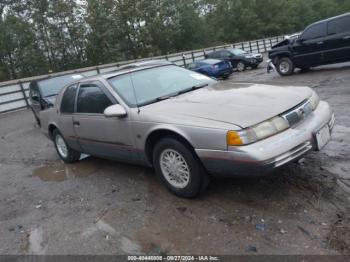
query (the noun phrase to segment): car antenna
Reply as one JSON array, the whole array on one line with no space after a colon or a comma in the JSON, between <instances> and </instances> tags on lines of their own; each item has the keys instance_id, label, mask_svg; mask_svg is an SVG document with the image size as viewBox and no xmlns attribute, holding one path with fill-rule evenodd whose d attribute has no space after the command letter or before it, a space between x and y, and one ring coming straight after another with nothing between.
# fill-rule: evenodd
<instances>
[{"instance_id":1,"label":"car antenna","mask_svg":"<svg viewBox=\"0 0 350 262\"><path fill-rule=\"evenodd\" d=\"M132 87L135 100L136 101L137 111L138 115L140 112L140 110L137 98L136 92L133 81L132 74L130 74L130 78Z\"/></svg>"}]
</instances>

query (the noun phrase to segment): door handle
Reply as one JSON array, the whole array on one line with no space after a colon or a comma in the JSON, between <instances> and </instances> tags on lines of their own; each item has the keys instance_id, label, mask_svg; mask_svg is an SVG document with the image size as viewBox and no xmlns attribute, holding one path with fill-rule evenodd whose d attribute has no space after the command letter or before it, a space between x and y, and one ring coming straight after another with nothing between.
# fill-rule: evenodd
<instances>
[{"instance_id":1,"label":"door handle","mask_svg":"<svg viewBox=\"0 0 350 262\"><path fill-rule=\"evenodd\" d=\"M343 37L344 40L350 39L350 35Z\"/></svg>"},{"instance_id":2,"label":"door handle","mask_svg":"<svg viewBox=\"0 0 350 262\"><path fill-rule=\"evenodd\" d=\"M73 121L73 124L76 126L80 126L80 122L78 121Z\"/></svg>"},{"instance_id":3,"label":"door handle","mask_svg":"<svg viewBox=\"0 0 350 262\"><path fill-rule=\"evenodd\" d=\"M320 41L316 43L319 44L319 45L325 43L323 41Z\"/></svg>"}]
</instances>

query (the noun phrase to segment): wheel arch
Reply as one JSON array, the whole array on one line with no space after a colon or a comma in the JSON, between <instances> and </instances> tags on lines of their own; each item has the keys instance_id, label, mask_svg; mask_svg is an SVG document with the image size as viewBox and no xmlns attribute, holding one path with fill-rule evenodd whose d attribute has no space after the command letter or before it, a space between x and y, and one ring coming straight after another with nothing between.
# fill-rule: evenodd
<instances>
[{"instance_id":1,"label":"wheel arch","mask_svg":"<svg viewBox=\"0 0 350 262\"><path fill-rule=\"evenodd\" d=\"M50 123L48 126L48 134L50 139L53 140L53 134L54 130L58 129L57 125L53 123Z\"/></svg>"},{"instance_id":2,"label":"wheel arch","mask_svg":"<svg viewBox=\"0 0 350 262\"><path fill-rule=\"evenodd\" d=\"M160 128L158 129L152 130L148 135L145 142L145 154L147 162L151 165L153 165L153 151L155 146L159 140L163 138L168 137L174 138L185 144L195 155L197 157L196 152L195 154L194 146L190 143L188 138L185 135L178 131L166 128Z\"/></svg>"},{"instance_id":3,"label":"wheel arch","mask_svg":"<svg viewBox=\"0 0 350 262\"><path fill-rule=\"evenodd\" d=\"M293 61L294 61L293 58L293 54L292 56L291 52L287 51L282 51L284 52L273 53L275 54L271 55L271 58L274 64L276 65L277 61L282 58L284 57L288 57L289 58Z\"/></svg>"}]
</instances>

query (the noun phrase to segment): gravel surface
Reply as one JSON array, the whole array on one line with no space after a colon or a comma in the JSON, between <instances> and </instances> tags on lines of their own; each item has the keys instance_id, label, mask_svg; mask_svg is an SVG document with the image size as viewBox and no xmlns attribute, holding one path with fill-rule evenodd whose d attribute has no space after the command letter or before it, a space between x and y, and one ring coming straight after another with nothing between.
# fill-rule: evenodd
<instances>
[{"instance_id":1,"label":"gravel surface","mask_svg":"<svg viewBox=\"0 0 350 262\"><path fill-rule=\"evenodd\" d=\"M197 199L187 200L175 197L162 186L151 169L89 157L75 164L65 165L58 159L52 143L41 134L30 111L21 111L0 115L0 254L204 254L350 254L349 217L350 184L350 64L340 64L324 67L282 78L274 73L268 75L263 65L258 69L234 74L226 81L269 83L281 85L307 85L313 87L323 99L330 103L336 114L336 121L331 142L320 152L310 153L297 163L288 165L274 174L259 178L215 180L210 186L207 192Z\"/></svg>"}]
</instances>

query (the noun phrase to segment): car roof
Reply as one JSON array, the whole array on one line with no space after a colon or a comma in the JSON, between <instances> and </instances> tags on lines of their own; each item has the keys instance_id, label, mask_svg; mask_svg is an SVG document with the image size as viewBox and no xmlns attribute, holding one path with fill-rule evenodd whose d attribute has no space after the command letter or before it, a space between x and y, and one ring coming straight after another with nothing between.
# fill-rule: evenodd
<instances>
[{"instance_id":1,"label":"car roof","mask_svg":"<svg viewBox=\"0 0 350 262\"><path fill-rule=\"evenodd\" d=\"M71 83L71 84L80 82L85 81L101 79L107 79L112 78L117 76L143 70L152 68L159 67L174 65L174 64L168 61L164 60L150 60L152 61L148 61L133 63L121 66L114 70L96 75L82 78L76 81Z\"/></svg>"},{"instance_id":2,"label":"car roof","mask_svg":"<svg viewBox=\"0 0 350 262\"><path fill-rule=\"evenodd\" d=\"M208 58L208 59L199 60L194 62L195 63L202 63L209 64L213 64L217 63L222 62L221 60Z\"/></svg>"},{"instance_id":3,"label":"car roof","mask_svg":"<svg viewBox=\"0 0 350 262\"><path fill-rule=\"evenodd\" d=\"M346 13L336 16L321 20L311 24L308 26L306 27L309 28L311 26L318 24L324 23L327 22L340 18L348 16L350 16L350 12Z\"/></svg>"}]
</instances>

